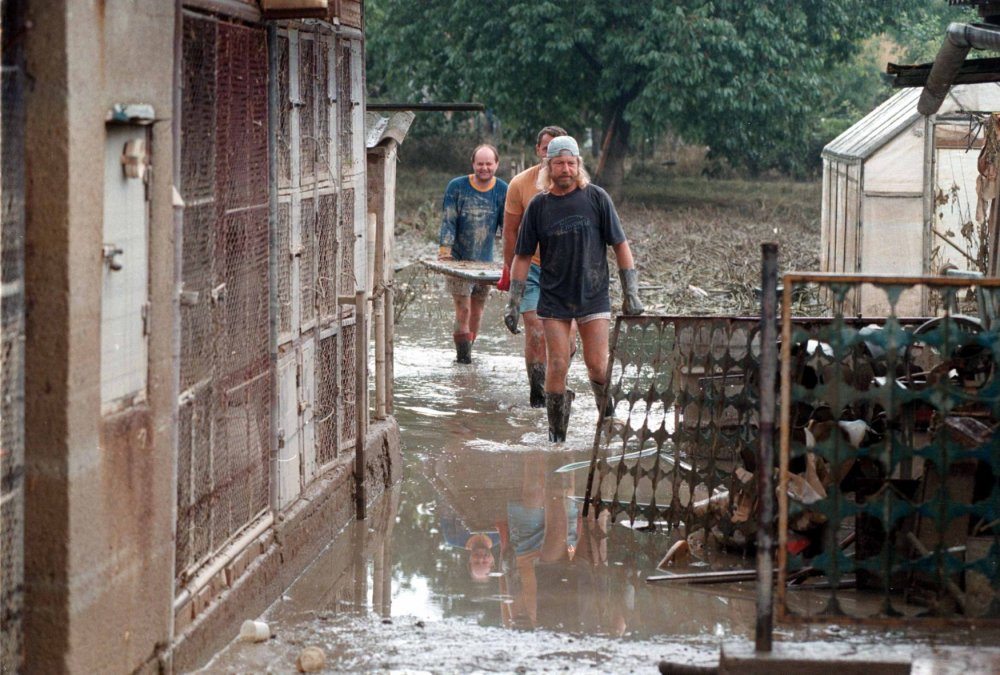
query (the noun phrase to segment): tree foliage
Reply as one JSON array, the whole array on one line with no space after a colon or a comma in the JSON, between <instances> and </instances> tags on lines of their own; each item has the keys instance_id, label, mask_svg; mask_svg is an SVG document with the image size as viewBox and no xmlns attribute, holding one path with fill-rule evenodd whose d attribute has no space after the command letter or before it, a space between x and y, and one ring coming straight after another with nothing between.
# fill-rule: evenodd
<instances>
[{"instance_id":1,"label":"tree foliage","mask_svg":"<svg viewBox=\"0 0 1000 675\"><path fill-rule=\"evenodd\" d=\"M907 0L625 0L509 0L501 3L478 0L367 0L368 75L372 100L476 100L485 103L511 131L528 140L542 124L562 124L578 135L595 128L610 136L606 182L614 183L633 132L650 138L669 130L692 142L708 145L714 155L756 173L771 168L793 173L810 163L807 140L816 135L831 93L823 84L859 53L865 38L902 27L913 4Z\"/></svg>"}]
</instances>

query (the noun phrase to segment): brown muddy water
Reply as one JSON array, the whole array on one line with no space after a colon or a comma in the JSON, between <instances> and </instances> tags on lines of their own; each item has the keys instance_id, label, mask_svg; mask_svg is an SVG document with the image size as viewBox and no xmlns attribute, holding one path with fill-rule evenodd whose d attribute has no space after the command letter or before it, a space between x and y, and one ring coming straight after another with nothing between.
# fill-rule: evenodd
<instances>
[{"instance_id":1,"label":"brown muddy water","mask_svg":"<svg viewBox=\"0 0 1000 675\"><path fill-rule=\"evenodd\" d=\"M658 661L707 666L717 665L722 641L753 641L755 614L754 582L707 585L661 585L646 582L674 538L582 517L580 498L584 492L588 469L569 466L589 459L597 416L581 358L570 367L570 387L578 391L566 444L548 443L545 411L528 407L521 338L508 335L501 322L504 294L492 295L470 365L455 364L450 300L433 292L415 299L398 325L395 368L395 412L402 431L404 481L370 507L368 520L348 526L297 582L259 618L269 625L273 638L257 644L235 639L203 669L204 673L295 673L297 657L306 646L320 647L326 658L325 672L657 672ZM851 641L863 648L906 649L913 639L878 628L868 631L831 626L792 629L776 626L775 640ZM692 570L753 568L754 558L715 554L702 560L692 559Z\"/></svg>"}]
</instances>

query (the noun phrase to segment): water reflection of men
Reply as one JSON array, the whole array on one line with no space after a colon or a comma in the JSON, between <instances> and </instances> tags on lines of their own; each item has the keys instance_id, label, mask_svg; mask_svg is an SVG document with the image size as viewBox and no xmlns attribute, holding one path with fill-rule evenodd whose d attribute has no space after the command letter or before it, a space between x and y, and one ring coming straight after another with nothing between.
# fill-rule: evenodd
<instances>
[{"instance_id":1,"label":"water reflection of men","mask_svg":"<svg viewBox=\"0 0 1000 675\"><path fill-rule=\"evenodd\" d=\"M507 591L514 598L510 606L504 606L504 624L527 629L537 625L538 589L536 566L572 560L575 552L578 521L577 504L571 497L573 483L572 474L567 475L565 481L546 485L546 455L538 453L525 458L523 483L519 498L507 502L506 527L501 529L502 554L508 563Z\"/></svg>"},{"instance_id":2,"label":"water reflection of men","mask_svg":"<svg viewBox=\"0 0 1000 675\"><path fill-rule=\"evenodd\" d=\"M607 532L608 514L605 510L598 519L584 518L574 497L574 474L556 474L553 470L561 462L560 458L538 454L525 458L523 486L519 498L508 501L506 523L500 527L503 573L500 592L510 596L510 602L501 607L502 622L507 627L529 629L541 626L556 626L622 635L626 631L629 599L626 584L616 584L614 577L623 570L608 567Z\"/></svg>"},{"instance_id":3,"label":"water reflection of men","mask_svg":"<svg viewBox=\"0 0 1000 675\"><path fill-rule=\"evenodd\" d=\"M487 581L496 564L496 559L492 550L500 544L500 534L496 531L472 531L453 508L443 502L438 505L440 516L439 525L446 544L451 548L458 548L468 552L468 566L471 580L482 583Z\"/></svg>"}]
</instances>

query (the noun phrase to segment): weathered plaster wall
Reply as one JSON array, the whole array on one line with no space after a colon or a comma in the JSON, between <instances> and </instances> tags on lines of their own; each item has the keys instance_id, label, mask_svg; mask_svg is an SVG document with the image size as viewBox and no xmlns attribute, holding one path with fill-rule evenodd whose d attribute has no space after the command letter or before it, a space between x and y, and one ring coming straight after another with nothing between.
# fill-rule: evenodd
<instances>
[{"instance_id":1,"label":"weathered plaster wall","mask_svg":"<svg viewBox=\"0 0 1000 675\"><path fill-rule=\"evenodd\" d=\"M32 29L26 36L31 87L27 98L26 157L28 172L26 271L27 321L25 420L27 474L25 544L28 613L25 622L26 663L37 672L129 672L155 663L157 651L169 642L171 627L174 492L171 405L171 354L173 278L173 243L170 186L174 7L163 0L49 0L29 3ZM106 113L118 102L151 104L161 120L152 125L153 172L150 182L150 289L149 398L144 405L102 421L100 375L103 194Z\"/></svg>"}]
</instances>

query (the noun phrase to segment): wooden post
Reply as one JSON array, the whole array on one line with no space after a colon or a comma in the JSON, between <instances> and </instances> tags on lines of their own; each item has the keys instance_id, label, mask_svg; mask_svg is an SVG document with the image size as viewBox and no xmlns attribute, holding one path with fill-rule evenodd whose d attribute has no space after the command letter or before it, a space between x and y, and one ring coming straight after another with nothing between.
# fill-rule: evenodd
<instances>
[{"instance_id":1,"label":"wooden post","mask_svg":"<svg viewBox=\"0 0 1000 675\"><path fill-rule=\"evenodd\" d=\"M384 315L385 297L387 286L385 276L386 259L385 244L385 219L376 222L375 229L374 285L372 289L373 297L373 318L375 337L375 419L383 420L387 417L386 406L386 367L385 348L386 328Z\"/></svg>"},{"instance_id":2,"label":"wooden post","mask_svg":"<svg viewBox=\"0 0 1000 675\"><path fill-rule=\"evenodd\" d=\"M366 471L365 446L367 431L368 404L367 367L366 290L357 290L355 298L356 366L355 384L356 388L356 432L355 463L356 495L356 518L363 521L366 517L366 502L365 475Z\"/></svg>"}]
</instances>

